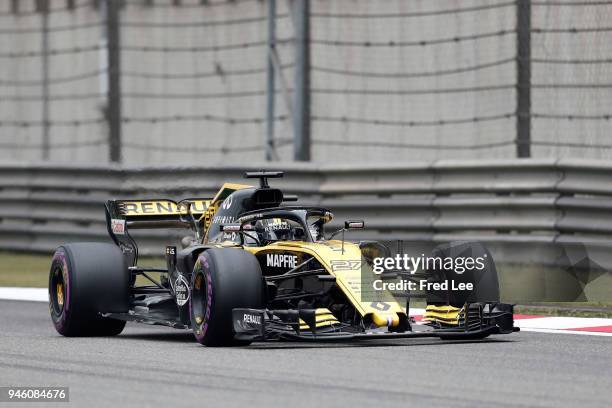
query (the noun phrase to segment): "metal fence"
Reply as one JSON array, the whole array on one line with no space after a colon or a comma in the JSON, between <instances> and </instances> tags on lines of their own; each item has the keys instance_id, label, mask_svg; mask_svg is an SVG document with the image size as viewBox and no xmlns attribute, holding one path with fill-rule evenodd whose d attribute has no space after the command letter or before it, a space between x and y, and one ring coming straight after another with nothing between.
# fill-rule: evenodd
<instances>
[{"instance_id":1,"label":"metal fence","mask_svg":"<svg viewBox=\"0 0 612 408\"><path fill-rule=\"evenodd\" d=\"M0 4L0 159L102 162L195 164L227 161L298 160L356 163L364 161L394 163L416 160L533 157L578 157L610 159L612 44L609 40L612 2L558 0L411 2L400 0L11 0Z\"/></svg>"},{"instance_id":2,"label":"metal fence","mask_svg":"<svg viewBox=\"0 0 612 408\"><path fill-rule=\"evenodd\" d=\"M407 240L427 249L437 243L464 239L484 241L505 261L520 263L555 264L559 246L588 245L594 251L607 254L612 248L612 165L587 163L583 161L525 159L490 162L463 162L441 161L393 167L361 166L318 166L310 164L285 165L286 178L274 182L290 193L299 194L300 202L328 207L334 211L336 225L347 218L364 218L367 226L366 231L351 233L351 239ZM242 167L138 167L55 165L0 165L0 248L5 249L48 252L63 242L74 240L106 240L103 202L110 198L135 198L212 196L224 181L241 181ZM161 255L164 245L181 237L185 231L149 231L141 235L144 253Z\"/></svg>"}]
</instances>

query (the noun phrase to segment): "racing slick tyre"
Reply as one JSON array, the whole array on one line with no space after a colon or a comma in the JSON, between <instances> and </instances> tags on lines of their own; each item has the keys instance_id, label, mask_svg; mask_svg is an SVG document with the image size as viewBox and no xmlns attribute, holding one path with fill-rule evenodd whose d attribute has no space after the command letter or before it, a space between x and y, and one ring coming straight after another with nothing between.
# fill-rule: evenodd
<instances>
[{"instance_id":1,"label":"racing slick tyre","mask_svg":"<svg viewBox=\"0 0 612 408\"><path fill-rule=\"evenodd\" d=\"M248 308L261 309L263 304L263 280L260 266L255 256L243 250L234 248L211 248L199 255L192 275L190 309L192 326L195 337L199 343L208 346L224 346L247 345L251 342L234 338L235 334L233 329L232 312L233 308Z\"/></svg>"},{"instance_id":2,"label":"racing slick tyre","mask_svg":"<svg viewBox=\"0 0 612 408\"><path fill-rule=\"evenodd\" d=\"M439 290L428 290L427 295L427 304L445 304L461 308L465 303L488 302L500 302L500 297L498 277L494 261L490 253L483 244L476 242L452 242L437 246L432 252L431 258L440 258L443 262L433 264L436 265L428 270L428 282L449 282L448 288ZM456 288L464 284L473 284L473 290L452 290L451 280ZM467 264L470 257L473 261Z\"/></svg>"},{"instance_id":3,"label":"racing slick tyre","mask_svg":"<svg viewBox=\"0 0 612 408\"><path fill-rule=\"evenodd\" d=\"M114 336L122 332L126 322L103 317L99 313L126 313L129 308L129 275L123 254L116 245L103 243L73 243L59 246L52 259L49 278L49 304L52 321L57 332L65 336L73 337L86 336Z\"/></svg>"},{"instance_id":4,"label":"racing slick tyre","mask_svg":"<svg viewBox=\"0 0 612 408\"><path fill-rule=\"evenodd\" d=\"M499 302L500 296L497 271L492 256L485 246L478 242L453 242L437 246L432 252L432 258L441 258L443 262L428 270L428 282L452 282L444 289L427 291L427 305L448 305L460 309L467 303L476 303ZM486 332L479 332L475 333L456 333L440 334L441 340L476 340L488 337L490 333ZM473 290L455 290L462 284L473 284ZM467 259L472 259L468 266Z\"/></svg>"}]
</instances>

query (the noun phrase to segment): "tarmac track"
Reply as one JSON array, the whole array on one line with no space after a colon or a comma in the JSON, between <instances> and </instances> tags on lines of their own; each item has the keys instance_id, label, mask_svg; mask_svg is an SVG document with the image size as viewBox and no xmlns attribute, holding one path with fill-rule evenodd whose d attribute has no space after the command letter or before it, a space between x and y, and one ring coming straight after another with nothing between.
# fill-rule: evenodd
<instances>
[{"instance_id":1,"label":"tarmac track","mask_svg":"<svg viewBox=\"0 0 612 408\"><path fill-rule=\"evenodd\" d=\"M344 407L374 406L429 407L609 407L612 403L612 338L566 334L518 333L477 342L450 342L420 339L334 344L259 343L243 348L208 348L197 345L190 332L129 323L122 335L112 338L62 338L52 327L45 302L0 301L0 386L70 386L70 403L51 406L124 407L164 406L169 407ZM13 405L20 407L43 405L0 403L0 407Z\"/></svg>"}]
</instances>

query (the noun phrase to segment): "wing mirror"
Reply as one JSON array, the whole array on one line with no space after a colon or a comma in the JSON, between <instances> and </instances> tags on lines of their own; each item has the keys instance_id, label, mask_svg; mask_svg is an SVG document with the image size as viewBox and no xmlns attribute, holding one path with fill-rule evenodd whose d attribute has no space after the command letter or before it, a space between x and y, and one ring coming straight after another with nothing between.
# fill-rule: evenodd
<instances>
[{"instance_id":1,"label":"wing mirror","mask_svg":"<svg viewBox=\"0 0 612 408\"><path fill-rule=\"evenodd\" d=\"M346 220L344 224L344 229L347 230L360 229L364 229L365 225L363 220Z\"/></svg>"},{"instance_id":2,"label":"wing mirror","mask_svg":"<svg viewBox=\"0 0 612 408\"><path fill-rule=\"evenodd\" d=\"M344 228L342 228L332 233L328 240L330 240L335 236L340 233L342 233L342 245L341 250L344 255L344 232L349 230L364 229L365 225L364 221L362 220L347 220L344 224Z\"/></svg>"}]
</instances>

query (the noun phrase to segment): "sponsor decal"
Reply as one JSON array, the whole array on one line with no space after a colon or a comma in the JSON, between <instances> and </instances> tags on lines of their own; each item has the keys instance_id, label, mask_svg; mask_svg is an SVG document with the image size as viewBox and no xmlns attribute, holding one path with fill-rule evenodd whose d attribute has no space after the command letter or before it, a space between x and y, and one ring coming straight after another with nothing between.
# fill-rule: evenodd
<instances>
[{"instance_id":1,"label":"sponsor decal","mask_svg":"<svg viewBox=\"0 0 612 408\"><path fill-rule=\"evenodd\" d=\"M218 215L214 217L212 222L216 224L230 224L235 222L236 218L235 216L231 216L225 215L226 216L220 215Z\"/></svg>"},{"instance_id":2,"label":"sponsor decal","mask_svg":"<svg viewBox=\"0 0 612 408\"><path fill-rule=\"evenodd\" d=\"M290 226L288 222L283 220L279 218L273 218L264 228L265 231L272 232L278 230L289 230Z\"/></svg>"},{"instance_id":3,"label":"sponsor decal","mask_svg":"<svg viewBox=\"0 0 612 408\"><path fill-rule=\"evenodd\" d=\"M236 241L239 236L236 232L225 232L223 235L223 240Z\"/></svg>"},{"instance_id":4,"label":"sponsor decal","mask_svg":"<svg viewBox=\"0 0 612 408\"><path fill-rule=\"evenodd\" d=\"M269 267L295 268L297 264L297 255L279 254L267 254L266 261L266 265Z\"/></svg>"},{"instance_id":5,"label":"sponsor decal","mask_svg":"<svg viewBox=\"0 0 612 408\"><path fill-rule=\"evenodd\" d=\"M260 325L262 324L261 319L261 315L257 315L249 314L245 313L243 316L243 322L246 323L251 324Z\"/></svg>"},{"instance_id":6,"label":"sponsor decal","mask_svg":"<svg viewBox=\"0 0 612 408\"><path fill-rule=\"evenodd\" d=\"M189 285L183 275L179 275L175 282L174 287L176 302L178 306L184 306L188 301L190 297L190 292Z\"/></svg>"},{"instance_id":7,"label":"sponsor decal","mask_svg":"<svg viewBox=\"0 0 612 408\"><path fill-rule=\"evenodd\" d=\"M119 247L124 254L132 254L134 253L134 249L132 246L124 244L125 243L120 242L119 245Z\"/></svg>"},{"instance_id":8,"label":"sponsor decal","mask_svg":"<svg viewBox=\"0 0 612 408\"><path fill-rule=\"evenodd\" d=\"M227 210L227 209L231 208L233 201L233 197L234 196L230 195L223 201L222 206L222 208Z\"/></svg>"},{"instance_id":9,"label":"sponsor decal","mask_svg":"<svg viewBox=\"0 0 612 408\"><path fill-rule=\"evenodd\" d=\"M167 215L186 215L188 212L188 207L187 203L178 204L174 202L166 200L157 200L153 201L125 201L121 202L122 210L123 214L127 216ZM191 213L198 214L204 213L210 204L210 200L190 200L191 206L190 205Z\"/></svg>"},{"instance_id":10,"label":"sponsor decal","mask_svg":"<svg viewBox=\"0 0 612 408\"><path fill-rule=\"evenodd\" d=\"M125 235L125 220L121 219L111 219L111 229L114 234L119 235Z\"/></svg>"}]
</instances>

